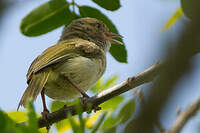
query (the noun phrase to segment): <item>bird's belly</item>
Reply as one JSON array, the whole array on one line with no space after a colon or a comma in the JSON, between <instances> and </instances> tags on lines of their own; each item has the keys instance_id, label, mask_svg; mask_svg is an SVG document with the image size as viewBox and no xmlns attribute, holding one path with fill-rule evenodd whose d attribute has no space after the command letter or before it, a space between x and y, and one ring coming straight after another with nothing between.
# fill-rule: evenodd
<instances>
[{"instance_id":1,"label":"bird's belly","mask_svg":"<svg viewBox=\"0 0 200 133\"><path fill-rule=\"evenodd\" d=\"M56 68L53 71L50 75L48 80L45 86L46 91L46 95L54 99L61 100L68 100L80 96L80 94L69 82L66 77L67 77L83 90L86 91L101 77L105 69L105 63L100 59L94 59L83 57L75 57L77 58L70 59L66 62Z\"/></svg>"}]
</instances>

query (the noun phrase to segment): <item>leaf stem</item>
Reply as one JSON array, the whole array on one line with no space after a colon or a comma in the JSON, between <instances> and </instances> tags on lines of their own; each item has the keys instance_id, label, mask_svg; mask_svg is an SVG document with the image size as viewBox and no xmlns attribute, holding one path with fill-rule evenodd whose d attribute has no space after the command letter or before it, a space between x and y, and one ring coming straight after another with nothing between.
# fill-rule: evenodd
<instances>
[{"instance_id":1,"label":"leaf stem","mask_svg":"<svg viewBox=\"0 0 200 133\"><path fill-rule=\"evenodd\" d=\"M72 4L71 2L72 6L73 14L75 14L75 2L76 1L72 0Z\"/></svg>"}]
</instances>

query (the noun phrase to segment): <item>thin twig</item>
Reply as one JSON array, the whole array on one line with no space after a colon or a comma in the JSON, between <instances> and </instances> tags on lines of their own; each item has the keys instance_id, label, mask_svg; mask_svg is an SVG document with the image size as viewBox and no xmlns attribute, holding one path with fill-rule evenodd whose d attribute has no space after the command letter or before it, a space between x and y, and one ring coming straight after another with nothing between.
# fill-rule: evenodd
<instances>
[{"instance_id":1,"label":"thin twig","mask_svg":"<svg viewBox=\"0 0 200 133\"><path fill-rule=\"evenodd\" d=\"M193 117L193 115L194 117L199 110L200 108L200 98L198 98L195 102L188 107L185 111L180 113L172 126L166 133L177 133L181 131L181 130L187 122L187 121Z\"/></svg>"},{"instance_id":2,"label":"thin twig","mask_svg":"<svg viewBox=\"0 0 200 133\"><path fill-rule=\"evenodd\" d=\"M75 16L75 2L76 1L72 0L72 7L73 13Z\"/></svg>"}]
</instances>

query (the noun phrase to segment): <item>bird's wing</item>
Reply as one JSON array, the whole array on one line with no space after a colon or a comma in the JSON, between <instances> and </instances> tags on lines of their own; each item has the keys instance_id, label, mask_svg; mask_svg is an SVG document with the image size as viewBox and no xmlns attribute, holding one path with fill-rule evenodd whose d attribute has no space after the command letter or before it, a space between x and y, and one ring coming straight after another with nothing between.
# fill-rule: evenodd
<instances>
[{"instance_id":1,"label":"bird's wing","mask_svg":"<svg viewBox=\"0 0 200 133\"><path fill-rule=\"evenodd\" d=\"M36 73L41 70L45 68L50 65L65 61L68 59L73 58L79 56L84 56L90 58L99 58L103 57L100 55L104 55L102 50L96 45L92 42L86 41L88 40L76 39L71 39L69 40L61 41L56 44L57 45L52 46L47 49L39 56L34 60L29 69L27 75L27 82L29 82L32 76L32 74Z\"/></svg>"},{"instance_id":2,"label":"bird's wing","mask_svg":"<svg viewBox=\"0 0 200 133\"><path fill-rule=\"evenodd\" d=\"M42 90L45 85L45 83L46 83L51 72L51 68L48 68L43 71L37 74L33 74L28 86L25 91L18 105L17 109L17 111L22 104L24 107L28 99L35 100L38 95Z\"/></svg>"}]
</instances>

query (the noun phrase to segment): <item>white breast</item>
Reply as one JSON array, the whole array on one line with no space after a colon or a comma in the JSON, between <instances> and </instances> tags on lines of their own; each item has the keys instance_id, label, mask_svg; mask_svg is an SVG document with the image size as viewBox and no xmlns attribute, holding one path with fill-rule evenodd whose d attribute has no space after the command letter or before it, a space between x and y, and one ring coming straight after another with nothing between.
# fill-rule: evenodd
<instances>
[{"instance_id":1,"label":"white breast","mask_svg":"<svg viewBox=\"0 0 200 133\"><path fill-rule=\"evenodd\" d=\"M102 75L104 71L105 67L104 64L101 59L93 59L80 56L69 60L60 67L62 73L65 73L66 77L67 76L78 85L83 89L86 90L92 86Z\"/></svg>"},{"instance_id":2,"label":"white breast","mask_svg":"<svg viewBox=\"0 0 200 133\"><path fill-rule=\"evenodd\" d=\"M79 56L81 57L76 57L72 59L67 60L67 61L58 67L53 70L45 86L45 94L50 97L54 99L61 100L67 100L80 96L80 92L78 92L66 79L59 77L60 73L64 74L64 76L66 76L72 80L75 84L85 91L91 87L102 75L105 69L105 62L101 59L94 59L83 57Z\"/></svg>"}]
</instances>

